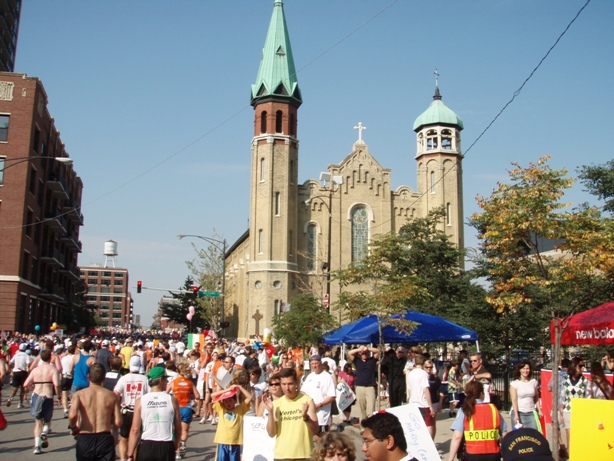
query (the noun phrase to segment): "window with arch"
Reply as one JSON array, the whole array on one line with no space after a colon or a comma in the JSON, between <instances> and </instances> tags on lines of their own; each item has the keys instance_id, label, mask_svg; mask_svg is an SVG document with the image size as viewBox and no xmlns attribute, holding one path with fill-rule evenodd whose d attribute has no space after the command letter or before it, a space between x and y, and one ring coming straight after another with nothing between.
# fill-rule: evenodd
<instances>
[{"instance_id":1,"label":"window with arch","mask_svg":"<svg viewBox=\"0 0 614 461\"><path fill-rule=\"evenodd\" d=\"M276 192L275 195L275 216L280 216L281 210L281 196L280 192Z\"/></svg>"},{"instance_id":2,"label":"window with arch","mask_svg":"<svg viewBox=\"0 0 614 461\"><path fill-rule=\"evenodd\" d=\"M438 139L437 137L438 135L436 130L428 130L426 134L427 138L427 150L433 150L437 149L438 145Z\"/></svg>"},{"instance_id":3,"label":"window with arch","mask_svg":"<svg viewBox=\"0 0 614 461\"><path fill-rule=\"evenodd\" d=\"M367 255L368 249L369 222L367 210L364 206L358 206L352 210L351 217L351 223L352 263L359 263Z\"/></svg>"},{"instance_id":4,"label":"window with arch","mask_svg":"<svg viewBox=\"0 0 614 461\"><path fill-rule=\"evenodd\" d=\"M261 254L263 253L264 241L264 233L262 229L260 229L258 233L258 253Z\"/></svg>"},{"instance_id":5,"label":"window with arch","mask_svg":"<svg viewBox=\"0 0 614 461\"><path fill-rule=\"evenodd\" d=\"M452 148L452 131L448 129L444 129L443 131L442 129L442 136L441 143L442 149L447 150L451 150Z\"/></svg>"},{"instance_id":6,"label":"window with arch","mask_svg":"<svg viewBox=\"0 0 614 461\"><path fill-rule=\"evenodd\" d=\"M431 192L431 194L435 194L436 190L436 183L435 172L433 171L431 171L430 176L431 188L430 186Z\"/></svg>"},{"instance_id":7,"label":"window with arch","mask_svg":"<svg viewBox=\"0 0 614 461\"><path fill-rule=\"evenodd\" d=\"M282 127L283 113L280 109L276 113L276 133L282 133L283 131Z\"/></svg>"},{"instance_id":8,"label":"window with arch","mask_svg":"<svg viewBox=\"0 0 614 461\"><path fill-rule=\"evenodd\" d=\"M266 159L262 158L260 160L260 180L262 183L265 179L265 160Z\"/></svg>"},{"instance_id":9,"label":"window with arch","mask_svg":"<svg viewBox=\"0 0 614 461\"><path fill-rule=\"evenodd\" d=\"M446 224L447 226L451 226L451 204L448 202L446 206Z\"/></svg>"},{"instance_id":10,"label":"window with arch","mask_svg":"<svg viewBox=\"0 0 614 461\"><path fill-rule=\"evenodd\" d=\"M291 114L290 117L290 135L295 136L296 136L296 118L295 114Z\"/></svg>"},{"instance_id":11,"label":"window with arch","mask_svg":"<svg viewBox=\"0 0 614 461\"><path fill-rule=\"evenodd\" d=\"M315 266L315 262L317 251L317 226L314 224L309 224L307 228L306 237L307 259L307 270L314 270Z\"/></svg>"},{"instance_id":12,"label":"window with arch","mask_svg":"<svg viewBox=\"0 0 614 461\"><path fill-rule=\"evenodd\" d=\"M266 133L267 131L267 113L266 111L262 111L260 117L260 133Z\"/></svg>"}]
</instances>

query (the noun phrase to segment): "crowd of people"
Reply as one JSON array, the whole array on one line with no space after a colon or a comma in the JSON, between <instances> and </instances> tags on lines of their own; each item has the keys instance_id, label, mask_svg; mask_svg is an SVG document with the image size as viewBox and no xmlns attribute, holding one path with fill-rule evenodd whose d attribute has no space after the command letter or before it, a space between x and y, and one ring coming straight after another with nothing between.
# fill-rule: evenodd
<instances>
[{"instance_id":1,"label":"crowd of people","mask_svg":"<svg viewBox=\"0 0 614 461\"><path fill-rule=\"evenodd\" d=\"M179 460L186 456L191 421L217 426L214 442L218 461L240 461L244 415L265 417L267 434L275 439L274 459L351 459L356 455L354 447L341 432L331 432L333 414L340 414L342 425L353 425L363 431L363 450L370 460L391 459L407 449L389 417L378 414L378 366L387 387L388 406L393 407L408 403L416 405L433 440L438 416L448 401L448 416L453 418L449 461L462 452L467 460L501 459L501 438L514 427L541 432L540 389L529 360L517 364L510 387L511 407L509 425L490 400L492 377L479 354L460 350L458 357L438 370L437 365L419 346L390 348L381 358L379 348L362 346L347 351L347 355L315 347L308 350L274 347L255 341L236 342L207 337L203 343L186 344L180 337L169 339L138 335L134 336L33 337L24 335L3 339L0 351L0 379L10 375L10 388L4 404L22 407L30 400L30 413L34 419L34 454L39 454L48 447L54 406L60 405L73 435L77 437L76 450L78 460ZM602 369L612 367L614 360L591 364L591 381L582 375L583 359L575 358L561 364L559 387L561 423L569 438L571 397L613 399L613 390ZM354 392L356 420L351 419L351 407L336 408L337 384L342 383ZM374 442L396 441L385 447Z\"/></svg>"}]
</instances>

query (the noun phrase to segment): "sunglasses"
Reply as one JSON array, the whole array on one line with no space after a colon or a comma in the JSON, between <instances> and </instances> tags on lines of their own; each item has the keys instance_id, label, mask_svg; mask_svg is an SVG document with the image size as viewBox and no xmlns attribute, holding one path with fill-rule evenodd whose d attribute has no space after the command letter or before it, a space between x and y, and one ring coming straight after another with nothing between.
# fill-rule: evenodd
<instances>
[{"instance_id":1,"label":"sunglasses","mask_svg":"<svg viewBox=\"0 0 614 461\"><path fill-rule=\"evenodd\" d=\"M272 382L268 384L270 385L268 386L280 386L280 382Z\"/></svg>"}]
</instances>

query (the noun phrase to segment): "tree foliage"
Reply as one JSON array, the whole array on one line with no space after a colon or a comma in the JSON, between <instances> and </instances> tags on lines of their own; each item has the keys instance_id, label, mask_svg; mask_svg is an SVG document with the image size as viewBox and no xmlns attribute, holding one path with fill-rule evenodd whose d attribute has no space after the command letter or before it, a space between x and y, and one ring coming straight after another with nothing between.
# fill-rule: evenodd
<instances>
[{"instance_id":1,"label":"tree foliage","mask_svg":"<svg viewBox=\"0 0 614 461\"><path fill-rule=\"evenodd\" d=\"M372 313L377 314L384 325L391 324L398 330L409 334L416 326L410 322L392 320L389 316L409 310L413 310L440 316L466 324L462 313L466 298L472 286L468 275L461 270L460 264L464 253L456 247L442 229L445 212L442 208L431 211L426 217L413 219L403 226L397 234L385 234L376 237L371 245L369 254L359 263L340 271L336 275L342 285L351 289L342 293L338 302L341 307L346 309L349 319L353 320Z\"/></svg>"},{"instance_id":2,"label":"tree foliage","mask_svg":"<svg viewBox=\"0 0 614 461\"><path fill-rule=\"evenodd\" d=\"M482 248L486 257L487 271L493 284L493 292L487 299L501 319L508 318L516 321L523 312L533 309L555 323L555 339L552 368L553 374L553 389L558 387L557 367L560 356L560 336L573 312L593 307L613 295L612 272L614 261L614 227L611 219L602 217L598 208L586 206L568 212L568 204L561 201L565 190L573 185L573 179L567 176L567 170L552 170L548 164L549 157L545 157L524 169L516 164L509 174L511 181L508 185L501 183L489 198L478 197L478 203L483 211L471 217L481 231ZM553 439L558 443L558 412L553 412ZM553 409L558 407L558 394L554 393ZM558 460L558 451L555 444L555 456ZM607 298L598 299L607 294Z\"/></svg>"},{"instance_id":3,"label":"tree foliage","mask_svg":"<svg viewBox=\"0 0 614 461\"><path fill-rule=\"evenodd\" d=\"M611 160L602 165L583 166L578 169L579 177L588 192L596 196L600 199L605 201L604 210L610 212L614 212L614 160Z\"/></svg>"},{"instance_id":4,"label":"tree foliage","mask_svg":"<svg viewBox=\"0 0 614 461\"><path fill-rule=\"evenodd\" d=\"M204 312L199 306L197 298L193 293L193 287L195 283L192 277L188 276L185 280L183 286L179 288L176 292L170 292L175 302L162 305L162 312L165 317L174 322L191 327L192 332L197 328L207 328L209 325L209 320ZM195 307L195 314L192 319L191 324L187 319L190 305Z\"/></svg>"},{"instance_id":5,"label":"tree foliage","mask_svg":"<svg viewBox=\"0 0 614 461\"><path fill-rule=\"evenodd\" d=\"M201 291L217 291L221 293L223 284L224 270L224 261L223 246L216 243L208 242L205 247L200 247L193 243L192 246L196 254L196 258L190 261L186 261L186 265L191 272L195 283L199 286ZM217 325L222 318L221 313L223 302L223 297L204 297L196 300L195 307L199 316L203 321L212 325ZM223 242L223 237L214 231L209 238L215 241Z\"/></svg>"},{"instance_id":6,"label":"tree foliage","mask_svg":"<svg viewBox=\"0 0 614 461\"><path fill-rule=\"evenodd\" d=\"M300 294L293 297L290 302L291 307L289 311L276 315L273 320L273 332L277 340L280 341L287 346L300 347L310 344L317 344L321 342L323 333L339 326L332 315L321 305L321 301L312 294Z\"/></svg>"}]
</instances>

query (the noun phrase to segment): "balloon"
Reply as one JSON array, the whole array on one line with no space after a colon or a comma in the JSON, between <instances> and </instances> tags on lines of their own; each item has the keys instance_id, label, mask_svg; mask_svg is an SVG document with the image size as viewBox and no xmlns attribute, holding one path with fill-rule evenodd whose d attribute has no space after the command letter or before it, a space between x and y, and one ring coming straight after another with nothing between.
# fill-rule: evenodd
<instances>
[{"instance_id":1,"label":"balloon","mask_svg":"<svg viewBox=\"0 0 614 461\"><path fill-rule=\"evenodd\" d=\"M57 326L58 326L56 322L53 322L52 327L57 328Z\"/></svg>"},{"instance_id":2,"label":"balloon","mask_svg":"<svg viewBox=\"0 0 614 461\"><path fill-rule=\"evenodd\" d=\"M195 314L195 310L194 306L190 306L189 309L189 313L193 316Z\"/></svg>"},{"instance_id":3,"label":"balloon","mask_svg":"<svg viewBox=\"0 0 614 461\"><path fill-rule=\"evenodd\" d=\"M36 332L40 331L41 328L40 325L36 325L34 329L36 330L34 331L38 331Z\"/></svg>"},{"instance_id":4,"label":"balloon","mask_svg":"<svg viewBox=\"0 0 614 461\"><path fill-rule=\"evenodd\" d=\"M188 313L186 316L187 320L190 321L192 320L193 316L193 314L192 313Z\"/></svg>"},{"instance_id":5,"label":"balloon","mask_svg":"<svg viewBox=\"0 0 614 461\"><path fill-rule=\"evenodd\" d=\"M53 325L50 327L51 332L52 331L54 331L57 327Z\"/></svg>"}]
</instances>

